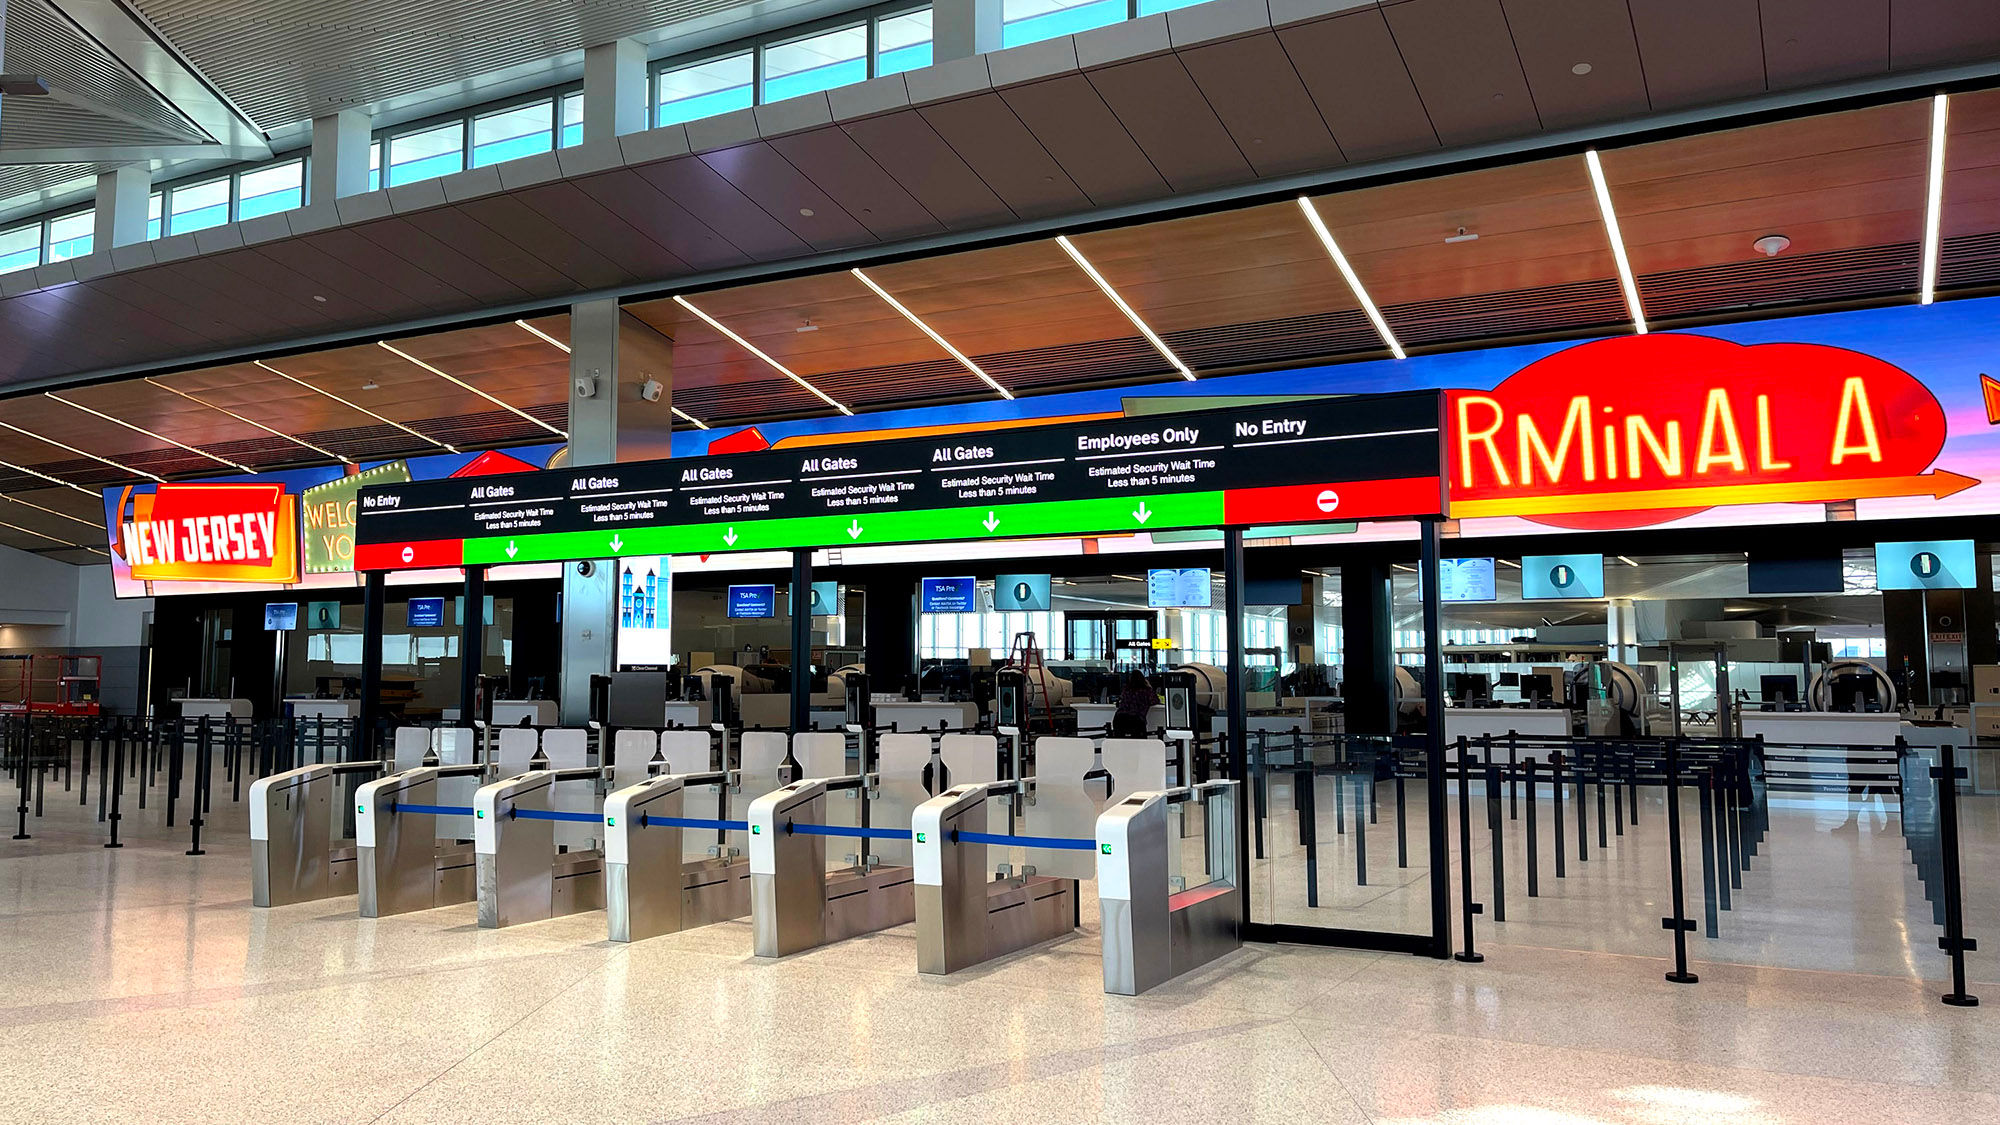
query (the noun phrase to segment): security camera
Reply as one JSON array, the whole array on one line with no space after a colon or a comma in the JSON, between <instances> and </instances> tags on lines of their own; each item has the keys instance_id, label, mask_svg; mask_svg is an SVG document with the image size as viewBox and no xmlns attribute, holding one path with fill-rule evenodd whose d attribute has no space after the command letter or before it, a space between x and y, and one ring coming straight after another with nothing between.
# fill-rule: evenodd
<instances>
[{"instance_id":1,"label":"security camera","mask_svg":"<svg viewBox=\"0 0 2000 1125\"><path fill-rule=\"evenodd\" d=\"M659 402L663 396L665 388L661 382L655 379L649 378L641 383L639 391L641 398L648 402Z\"/></svg>"},{"instance_id":2,"label":"security camera","mask_svg":"<svg viewBox=\"0 0 2000 1125\"><path fill-rule=\"evenodd\" d=\"M586 399L595 397L597 390L597 382L596 377L587 375L574 378L574 392L577 397Z\"/></svg>"},{"instance_id":3,"label":"security camera","mask_svg":"<svg viewBox=\"0 0 2000 1125\"><path fill-rule=\"evenodd\" d=\"M594 574L595 568L594 562L587 560L583 560L576 563L576 572L579 578L586 578L590 577Z\"/></svg>"}]
</instances>

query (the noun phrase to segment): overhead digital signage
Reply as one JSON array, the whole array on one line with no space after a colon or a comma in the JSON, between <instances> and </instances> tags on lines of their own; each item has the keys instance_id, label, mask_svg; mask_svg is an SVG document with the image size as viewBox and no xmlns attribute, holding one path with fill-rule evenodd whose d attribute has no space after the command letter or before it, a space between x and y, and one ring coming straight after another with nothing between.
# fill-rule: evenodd
<instances>
[{"instance_id":1,"label":"overhead digital signage","mask_svg":"<svg viewBox=\"0 0 2000 1125\"><path fill-rule=\"evenodd\" d=\"M976 579L970 576L963 577L925 578L920 581L920 608L922 613L969 613L978 611Z\"/></svg>"},{"instance_id":2,"label":"overhead digital signage","mask_svg":"<svg viewBox=\"0 0 2000 1125\"><path fill-rule=\"evenodd\" d=\"M337 629L341 627L341 603L337 601L311 601L307 607L307 622L309 628L322 630Z\"/></svg>"},{"instance_id":3,"label":"overhead digital signage","mask_svg":"<svg viewBox=\"0 0 2000 1125\"><path fill-rule=\"evenodd\" d=\"M1425 392L1340 401L1295 401L1189 414L1161 414L809 449L631 463L584 470L364 487L357 512L356 566L383 570L595 558L1131 532L1153 529L1280 523L1333 515L1357 520L1440 513L1439 396Z\"/></svg>"},{"instance_id":4,"label":"overhead digital signage","mask_svg":"<svg viewBox=\"0 0 2000 1125\"><path fill-rule=\"evenodd\" d=\"M1972 540L1952 540L1948 541L1886 542L1876 544L1876 585L1882 590L1940 589L1967 589L1977 586L1977 553Z\"/></svg>"},{"instance_id":5,"label":"overhead digital signage","mask_svg":"<svg viewBox=\"0 0 2000 1125\"><path fill-rule=\"evenodd\" d=\"M618 617L615 644L615 663L621 668L666 666L672 662L671 629L672 591L668 558L657 556L637 556L620 560L618 566Z\"/></svg>"},{"instance_id":6,"label":"overhead digital signage","mask_svg":"<svg viewBox=\"0 0 2000 1125\"><path fill-rule=\"evenodd\" d=\"M289 583L299 579L295 500L276 484L160 484L151 494L134 497L132 516L123 523L120 538L122 554L129 564L132 576L142 580L179 580L202 579L262 583Z\"/></svg>"},{"instance_id":7,"label":"overhead digital signage","mask_svg":"<svg viewBox=\"0 0 2000 1125\"><path fill-rule=\"evenodd\" d=\"M441 627L444 622L444 597L426 597L424 598L412 598L408 601L406 624L408 628L430 628Z\"/></svg>"},{"instance_id":8,"label":"overhead digital signage","mask_svg":"<svg viewBox=\"0 0 2000 1125\"><path fill-rule=\"evenodd\" d=\"M1594 554L1571 554L1565 555L1525 556L1521 559L1523 598L1528 600L1591 599L1604 597L1603 556Z\"/></svg>"},{"instance_id":9,"label":"overhead digital signage","mask_svg":"<svg viewBox=\"0 0 2000 1125\"><path fill-rule=\"evenodd\" d=\"M408 463L397 461L364 470L324 484L305 489L301 495L305 571L310 574L349 573L353 571L353 533L358 489L367 484L405 482L411 479Z\"/></svg>"},{"instance_id":10,"label":"overhead digital signage","mask_svg":"<svg viewBox=\"0 0 2000 1125\"><path fill-rule=\"evenodd\" d=\"M1150 608L1207 608L1212 606L1213 588L1211 571L1207 568L1160 568L1147 571L1148 604Z\"/></svg>"},{"instance_id":11,"label":"overhead digital signage","mask_svg":"<svg viewBox=\"0 0 2000 1125\"><path fill-rule=\"evenodd\" d=\"M770 584L755 585L733 585L728 587L726 611L729 618L773 618L775 614L775 586Z\"/></svg>"},{"instance_id":12,"label":"overhead digital signage","mask_svg":"<svg viewBox=\"0 0 2000 1125\"><path fill-rule=\"evenodd\" d=\"M994 582L994 609L1001 612L1046 611L1051 610L1051 574L1002 574L996 576Z\"/></svg>"},{"instance_id":13,"label":"overhead digital signage","mask_svg":"<svg viewBox=\"0 0 2000 1125\"><path fill-rule=\"evenodd\" d=\"M1487 602L1496 600L1495 558L1457 558L1439 560L1441 598L1447 602Z\"/></svg>"},{"instance_id":14,"label":"overhead digital signage","mask_svg":"<svg viewBox=\"0 0 2000 1125\"><path fill-rule=\"evenodd\" d=\"M264 628L268 631L287 631L296 629L298 625L299 605L294 601L284 603L267 603L265 609Z\"/></svg>"}]
</instances>

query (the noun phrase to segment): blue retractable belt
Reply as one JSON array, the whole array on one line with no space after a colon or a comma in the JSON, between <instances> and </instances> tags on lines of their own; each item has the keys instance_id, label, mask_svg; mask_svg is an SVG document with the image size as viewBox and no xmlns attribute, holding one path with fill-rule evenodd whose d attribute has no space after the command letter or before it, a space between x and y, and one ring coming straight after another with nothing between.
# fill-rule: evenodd
<instances>
[{"instance_id":1,"label":"blue retractable belt","mask_svg":"<svg viewBox=\"0 0 2000 1125\"><path fill-rule=\"evenodd\" d=\"M871 828L864 829L860 827L793 823L788 826L792 833L813 836L842 837L864 839L875 838L879 839L912 840L912 831L907 829Z\"/></svg>"},{"instance_id":2,"label":"blue retractable belt","mask_svg":"<svg viewBox=\"0 0 2000 1125\"><path fill-rule=\"evenodd\" d=\"M642 819L643 826L677 827L688 829L699 829L723 831L747 831L749 822L742 820L725 820L659 816L647 814Z\"/></svg>"},{"instance_id":3,"label":"blue retractable belt","mask_svg":"<svg viewBox=\"0 0 2000 1125\"><path fill-rule=\"evenodd\" d=\"M1046 849L1092 851L1097 847L1096 841L1091 839L1008 835L965 831L959 830L951 834L956 842Z\"/></svg>"},{"instance_id":4,"label":"blue retractable belt","mask_svg":"<svg viewBox=\"0 0 2000 1125\"><path fill-rule=\"evenodd\" d=\"M395 812L442 816L451 816L455 815L468 816L474 814L471 806L452 806L406 803L396 803L391 810Z\"/></svg>"}]
</instances>

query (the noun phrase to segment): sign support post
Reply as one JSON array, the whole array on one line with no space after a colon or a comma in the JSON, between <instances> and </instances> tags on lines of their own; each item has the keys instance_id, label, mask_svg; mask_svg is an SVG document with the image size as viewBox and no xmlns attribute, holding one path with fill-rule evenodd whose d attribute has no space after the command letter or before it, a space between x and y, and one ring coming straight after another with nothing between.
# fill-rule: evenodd
<instances>
[{"instance_id":1,"label":"sign support post","mask_svg":"<svg viewBox=\"0 0 2000 1125\"><path fill-rule=\"evenodd\" d=\"M1243 630L1246 602L1243 532L1241 528L1229 527L1224 530L1225 637L1227 646L1226 679L1229 774L1252 786L1262 785L1261 775L1252 775L1247 766L1247 693L1242 667L1244 644ZM1238 855L1248 855L1251 817L1237 815ZM1249 895L1239 895L1242 908L1239 924L1247 927L1250 921Z\"/></svg>"},{"instance_id":2,"label":"sign support post","mask_svg":"<svg viewBox=\"0 0 2000 1125\"><path fill-rule=\"evenodd\" d=\"M810 666L812 627L810 596L812 584L812 550L797 549L792 552L793 558L789 604L791 613L792 677L790 697L790 726L794 735L810 731L810 691L812 682Z\"/></svg>"},{"instance_id":3,"label":"sign support post","mask_svg":"<svg viewBox=\"0 0 2000 1125\"><path fill-rule=\"evenodd\" d=\"M460 717L462 726L474 728L479 717L475 704L478 678L483 666L485 567L467 565L464 569L464 580L461 604L460 671Z\"/></svg>"},{"instance_id":4,"label":"sign support post","mask_svg":"<svg viewBox=\"0 0 2000 1125\"><path fill-rule=\"evenodd\" d=\"M1449 899L1447 817L1445 797L1446 780L1441 606L1439 518L1426 516L1420 520L1420 581L1426 666L1423 679L1426 737L1426 773L1428 796L1429 858L1431 867L1432 919L1432 956L1442 959L1450 955L1451 939Z\"/></svg>"},{"instance_id":5,"label":"sign support post","mask_svg":"<svg viewBox=\"0 0 2000 1125\"><path fill-rule=\"evenodd\" d=\"M366 760L377 756L374 739L380 716L380 704L386 576L383 571L371 571L365 575L360 687L360 704L357 721L358 726L355 748L357 760Z\"/></svg>"}]
</instances>

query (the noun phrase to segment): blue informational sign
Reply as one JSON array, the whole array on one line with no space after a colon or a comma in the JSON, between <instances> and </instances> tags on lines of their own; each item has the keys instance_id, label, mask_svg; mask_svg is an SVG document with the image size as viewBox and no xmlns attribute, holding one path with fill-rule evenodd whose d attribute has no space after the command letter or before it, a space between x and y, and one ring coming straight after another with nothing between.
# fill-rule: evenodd
<instances>
[{"instance_id":1,"label":"blue informational sign","mask_svg":"<svg viewBox=\"0 0 2000 1125\"><path fill-rule=\"evenodd\" d=\"M818 617L838 616L842 613L838 581L814 581L810 588L810 615Z\"/></svg>"},{"instance_id":2,"label":"blue informational sign","mask_svg":"<svg viewBox=\"0 0 2000 1125\"><path fill-rule=\"evenodd\" d=\"M264 627L267 630L291 630L298 627L299 604L295 602L266 604Z\"/></svg>"},{"instance_id":3,"label":"blue informational sign","mask_svg":"<svg viewBox=\"0 0 2000 1125\"><path fill-rule=\"evenodd\" d=\"M977 612L977 582L973 576L925 578L921 580L920 610L925 613L964 613Z\"/></svg>"},{"instance_id":4,"label":"blue informational sign","mask_svg":"<svg viewBox=\"0 0 2000 1125\"><path fill-rule=\"evenodd\" d=\"M1442 600L1446 602L1486 602L1496 600L1495 558L1440 559L1440 585Z\"/></svg>"},{"instance_id":5,"label":"blue informational sign","mask_svg":"<svg viewBox=\"0 0 2000 1125\"><path fill-rule=\"evenodd\" d=\"M1948 541L1887 542L1876 544L1877 588L1883 590L1934 589L1967 589L1975 586L1977 555L1973 540L1952 540Z\"/></svg>"},{"instance_id":6,"label":"blue informational sign","mask_svg":"<svg viewBox=\"0 0 2000 1125\"><path fill-rule=\"evenodd\" d=\"M1547 599L1591 599L1604 597L1603 555L1579 555L1524 556L1521 561L1523 598L1528 600Z\"/></svg>"},{"instance_id":7,"label":"blue informational sign","mask_svg":"<svg viewBox=\"0 0 2000 1125\"><path fill-rule=\"evenodd\" d=\"M432 628L444 626L444 606L446 599L442 597L409 599L407 614L407 628Z\"/></svg>"},{"instance_id":8,"label":"blue informational sign","mask_svg":"<svg viewBox=\"0 0 2000 1125\"><path fill-rule=\"evenodd\" d=\"M731 618L771 618L775 616L775 586L770 584L756 585L733 585L727 588L727 616Z\"/></svg>"},{"instance_id":9,"label":"blue informational sign","mask_svg":"<svg viewBox=\"0 0 2000 1125\"><path fill-rule=\"evenodd\" d=\"M994 609L1001 612L1016 611L1047 611L1051 609L1051 576L1047 574L999 574L994 579Z\"/></svg>"},{"instance_id":10,"label":"blue informational sign","mask_svg":"<svg viewBox=\"0 0 2000 1125\"><path fill-rule=\"evenodd\" d=\"M1187 607L1206 608L1212 606L1212 580L1209 568L1167 568L1149 570L1147 575L1148 605L1152 608L1170 608Z\"/></svg>"},{"instance_id":11,"label":"blue informational sign","mask_svg":"<svg viewBox=\"0 0 2000 1125\"><path fill-rule=\"evenodd\" d=\"M338 629L341 624L341 603L337 601L312 601L307 604L307 627L311 629Z\"/></svg>"}]
</instances>

